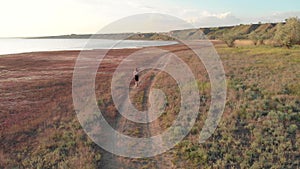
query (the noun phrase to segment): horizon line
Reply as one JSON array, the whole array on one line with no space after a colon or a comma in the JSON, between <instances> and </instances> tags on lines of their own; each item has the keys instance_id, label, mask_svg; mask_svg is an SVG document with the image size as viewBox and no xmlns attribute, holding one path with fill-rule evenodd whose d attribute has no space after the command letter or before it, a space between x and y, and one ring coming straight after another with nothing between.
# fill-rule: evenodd
<instances>
[{"instance_id":1,"label":"horizon line","mask_svg":"<svg viewBox=\"0 0 300 169\"><path fill-rule=\"evenodd\" d=\"M16 36L4 37L0 37L0 39L14 39L21 38L19 39L25 38L23 39L30 38L36 38L55 37L63 36L82 35L103 35L122 34L137 34L142 33L140 34L155 33L168 33L174 31L187 30L198 29L217 28L225 28L238 26L245 25L265 24L272 24L285 23L285 21L279 22L264 22L258 21L260 22L250 23L244 23L228 25L210 26L196 27L192 28L180 29L176 29L167 31L157 32L159 31L153 32L149 32L151 31L146 32L140 31L142 32L123 32L99 33L75 33L65 34L49 35L31 36Z\"/></svg>"}]
</instances>

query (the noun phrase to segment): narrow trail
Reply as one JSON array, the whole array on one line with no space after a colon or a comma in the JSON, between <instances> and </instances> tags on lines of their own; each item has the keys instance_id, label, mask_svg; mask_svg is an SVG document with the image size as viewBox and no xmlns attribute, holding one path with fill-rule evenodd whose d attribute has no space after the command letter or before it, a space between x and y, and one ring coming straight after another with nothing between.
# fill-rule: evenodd
<instances>
[{"instance_id":1,"label":"narrow trail","mask_svg":"<svg viewBox=\"0 0 300 169\"><path fill-rule=\"evenodd\" d=\"M171 157L166 153L164 154L159 155L153 158L155 158L157 168L175 168L172 163L171 161ZM151 126L151 128L149 123L147 123L147 129L150 134L153 133L160 133L161 129L162 129L158 120L154 120L156 121L153 121ZM158 76L161 72L157 72L159 73L152 79L151 80L151 84L150 82L148 93L144 92L145 94L145 98L147 98L147 103L143 103L143 106L146 106L150 104L150 98L149 93L150 95L150 90L153 89ZM163 70L168 65L170 61L170 56L167 61L163 67ZM163 141L161 140L158 142L163 143ZM147 114L147 118L149 118L149 114ZM151 116L151 113L150 114Z\"/></svg>"},{"instance_id":2,"label":"narrow trail","mask_svg":"<svg viewBox=\"0 0 300 169\"><path fill-rule=\"evenodd\" d=\"M149 168L173 168L170 158L166 155L159 155L155 157L148 158L134 159L125 157L121 157L117 156L103 150L102 154L102 158L100 168L107 169L118 169L122 168L126 169ZM146 138L153 136L152 133L160 133L161 129L160 125L158 120L153 121L151 125L149 123L141 124L133 122L124 117L120 114L118 114L114 122L113 127L120 132L121 132L130 136L135 136L139 137ZM156 76L160 73L158 72L160 71L152 69L145 73L141 77L141 82L138 88L132 89L130 90L129 95L134 97L140 93L142 93L142 102L140 103L140 107L143 111L148 109L150 102L149 98L150 92L154 85L156 80ZM149 145L145 145L145 148L150 151L153 147L152 143L147 144ZM170 56L167 61L167 62L163 65L164 69L169 62ZM149 121L149 115L147 112L146 116L146 120ZM162 63L159 58L156 64ZM128 98L124 98L124 102L128 102Z\"/></svg>"}]
</instances>

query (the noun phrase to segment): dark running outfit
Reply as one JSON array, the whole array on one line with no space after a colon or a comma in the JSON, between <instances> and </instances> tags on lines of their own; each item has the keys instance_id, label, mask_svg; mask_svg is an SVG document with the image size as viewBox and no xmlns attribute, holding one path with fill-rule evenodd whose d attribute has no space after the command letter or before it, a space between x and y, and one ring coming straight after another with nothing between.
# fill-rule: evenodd
<instances>
[{"instance_id":1,"label":"dark running outfit","mask_svg":"<svg viewBox=\"0 0 300 169\"><path fill-rule=\"evenodd\" d=\"M134 71L134 78L137 83L139 80L139 76L137 71Z\"/></svg>"},{"instance_id":2,"label":"dark running outfit","mask_svg":"<svg viewBox=\"0 0 300 169\"><path fill-rule=\"evenodd\" d=\"M139 74L135 75L135 81L138 82L139 80L139 75L137 75Z\"/></svg>"}]
</instances>

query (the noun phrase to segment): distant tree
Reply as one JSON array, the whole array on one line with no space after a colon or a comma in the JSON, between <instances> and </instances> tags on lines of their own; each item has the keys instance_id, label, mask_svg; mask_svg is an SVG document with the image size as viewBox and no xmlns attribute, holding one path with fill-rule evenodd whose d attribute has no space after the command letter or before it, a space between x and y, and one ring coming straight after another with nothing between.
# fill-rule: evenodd
<instances>
[{"instance_id":1,"label":"distant tree","mask_svg":"<svg viewBox=\"0 0 300 169\"><path fill-rule=\"evenodd\" d=\"M228 47L232 47L236 46L234 44L235 40L239 39L238 38L238 35L232 32L226 32L228 33L224 33L222 37L222 40L226 43Z\"/></svg>"},{"instance_id":2,"label":"distant tree","mask_svg":"<svg viewBox=\"0 0 300 169\"><path fill-rule=\"evenodd\" d=\"M274 38L280 45L289 48L296 44L299 44L300 42L300 20L296 17L291 18L287 19L285 24L279 24Z\"/></svg>"},{"instance_id":3,"label":"distant tree","mask_svg":"<svg viewBox=\"0 0 300 169\"><path fill-rule=\"evenodd\" d=\"M264 33L252 32L251 34L250 32L249 38L253 41L254 45L263 44L264 44L264 40L265 40L267 39L266 32Z\"/></svg>"}]
</instances>

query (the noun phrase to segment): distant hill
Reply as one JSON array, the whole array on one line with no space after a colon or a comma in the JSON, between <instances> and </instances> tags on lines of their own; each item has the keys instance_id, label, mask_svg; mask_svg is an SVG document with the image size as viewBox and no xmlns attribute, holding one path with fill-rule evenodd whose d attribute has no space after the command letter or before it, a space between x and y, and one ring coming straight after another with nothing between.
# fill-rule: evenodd
<instances>
[{"instance_id":1,"label":"distant hill","mask_svg":"<svg viewBox=\"0 0 300 169\"><path fill-rule=\"evenodd\" d=\"M243 24L235 26L219 27L205 28L193 29L181 30L177 30L169 32L169 35L182 39L189 39L191 40L204 39L205 37L211 40L221 39L224 33L231 32L233 32L239 35L239 39L249 39L249 35L253 32L257 33L258 34L269 34L271 35L275 33L278 23L266 23L264 24L255 24L243 25Z\"/></svg>"},{"instance_id":2,"label":"distant hill","mask_svg":"<svg viewBox=\"0 0 300 169\"><path fill-rule=\"evenodd\" d=\"M117 40L121 39L136 40L175 40L175 39L168 36L167 37L167 33L120 33L118 34L74 34L68 35L54 36L36 37L28 38L31 39L87 39L91 38L96 39L110 39Z\"/></svg>"},{"instance_id":3,"label":"distant hill","mask_svg":"<svg viewBox=\"0 0 300 169\"><path fill-rule=\"evenodd\" d=\"M262 24L243 24L235 26L216 27L208 28L189 29L183 30L174 30L169 32L159 33L129 33L107 34L76 34L56 36L37 37L33 37L33 39L86 39L90 38L99 39L117 39L140 40L175 40L175 38L186 40L198 40L207 38L212 40L221 39L224 33L233 32L239 35L239 39L249 39L249 35L254 32L258 34L271 36L275 33L278 23L266 23Z\"/></svg>"}]
</instances>

